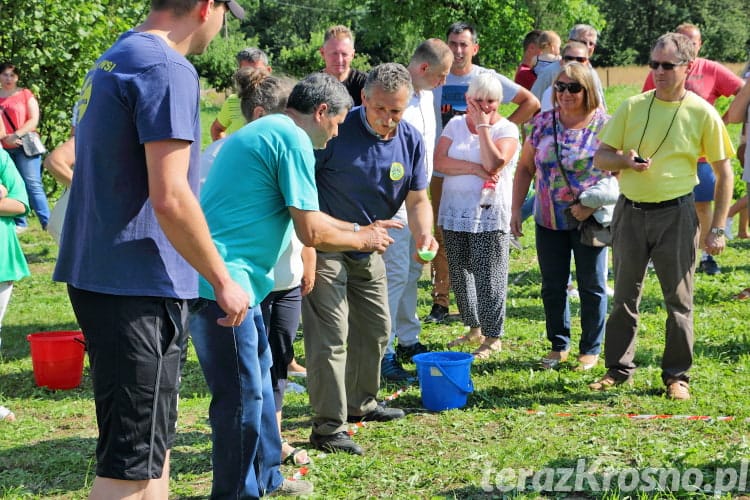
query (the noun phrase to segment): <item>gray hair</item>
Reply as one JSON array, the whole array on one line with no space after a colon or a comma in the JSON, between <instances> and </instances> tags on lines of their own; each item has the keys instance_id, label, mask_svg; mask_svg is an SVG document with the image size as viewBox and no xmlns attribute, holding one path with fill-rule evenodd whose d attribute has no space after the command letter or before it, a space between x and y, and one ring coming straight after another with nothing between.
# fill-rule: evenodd
<instances>
[{"instance_id":1,"label":"gray hair","mask_svg":"<svg viewBox=\"0 0 750 500\"><path fill-rule=\"evenodd\" d=\"M584 36L588 34L594 34L598 39L598 34L597 30L593 27L589 25L585 24L575 24L571 29L569 33L569 40L573 40L578 41Z\"/></svg>"},{"instance_id":2,"label":"gray hair","mask_svg":"<svg viewBox=\"0 0 750 500\"><path fill-rule=\"evenodd\" d=\"M502 85L494 73L484 72L474 77L470 82L466 93L468 97L475 98L487 98L502 101L503 97L503 90Z\"/></svg>"},{"instance_id":3,"label":"gray hair","mask_svg":"<svg viewBox=\"0 0 750 500\"><path fill-rule=\"evenodd\" d=\"M368 74L364 86L364 92L366 97L371 97L372 90L376 86L387 93L394 93L398 91L403 87L407 87L410 96L413 92L413 88L410 74L404 66L398 63L384 63L373 68Z\"/></svg>"},{"instance_id":4,"label":"gray hair","mask_svg":"<svg viewBox=\"0 0 750 500\"><path fill-rule=\"evenodd\" d=\"M670 32L660 36L653 45L651 52L658 49L663 49L672 44L676 49L676 54L680 61L680 62L685 63L693 61L695 59L697 51L695 45L691 39L683 34Z\"/></svg>"},{"instance_id":5,"label":"gray hair","mask_svg":"<svg viewBox=\"0 0 750 500\"><path fill-rule=\"evenodd\" d=\"M328 115L337 115L350 109L353 105L353 101L345 86L335 78L328 74L321 72L317 72L309 75L294 86L287 102L287 108L295 110L303 114L312 114L319 105L324 103L328 105Z\"/></svg>"},{"instance_id":6,"label":"gray hair","mask_svg":"<svg viewBox=\"0 0 750 500\"><path fill-rule=\"evenodd\" d=\"M268 57L264 51L256 47L248 47L243 49L237 53L236 57L238 65L243 61L247 61L251 63L255 63L259 61L268 66Z\"/></svg>"}]
</instances>

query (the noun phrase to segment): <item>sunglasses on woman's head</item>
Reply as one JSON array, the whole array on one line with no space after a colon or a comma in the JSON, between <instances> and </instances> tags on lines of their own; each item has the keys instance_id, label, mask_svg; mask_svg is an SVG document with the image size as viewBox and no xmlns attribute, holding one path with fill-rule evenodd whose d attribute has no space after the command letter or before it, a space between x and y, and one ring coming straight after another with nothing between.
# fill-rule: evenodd
<instances>
[{"instance_id":1,"label":"sunglasses on woman's head","mask_svg":"<svg viewBox=\"0 0 750 500\"><path fill-rule=\"evenodd\" d=\"M558 81L554 83L555 88L558 93L562 93L567 90L569 93L574 94L580 93L583 89L583 87L580 83L576 82L569 82L569 83Z\"/></svg>"}]
</instances>

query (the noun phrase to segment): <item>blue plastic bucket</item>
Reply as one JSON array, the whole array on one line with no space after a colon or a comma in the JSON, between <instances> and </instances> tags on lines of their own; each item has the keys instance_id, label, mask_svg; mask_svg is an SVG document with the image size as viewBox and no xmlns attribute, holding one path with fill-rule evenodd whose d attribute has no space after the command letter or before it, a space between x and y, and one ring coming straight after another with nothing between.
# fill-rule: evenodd
<instances>
[{"instance_id":1,"label":"blue plastic bucket","mask_svg":"<svg viewBox=\"0 0 750 500\"><path fill-rule=\"evenodd\" d=\"M439 411L465 407L468 396L474 389L470 373L470 369L473 359L472 354L461 352L429 352L416 355L412 358L417 368L417 372L421 389L422 402L424 407L430 410Z\"/></svg>"}]
</instances>

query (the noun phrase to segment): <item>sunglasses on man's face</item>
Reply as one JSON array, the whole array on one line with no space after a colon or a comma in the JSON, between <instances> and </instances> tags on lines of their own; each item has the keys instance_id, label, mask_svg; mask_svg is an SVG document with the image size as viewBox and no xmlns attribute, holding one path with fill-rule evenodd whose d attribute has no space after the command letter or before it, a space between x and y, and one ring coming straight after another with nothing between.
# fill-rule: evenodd
<instances>
[{"instance_id":1,"label":"sunglasses on man's face","mask_svg":"<svg viewBox=\"0 0 750 500\"><path fill-rule=\"evenodd\" d=\"M580 63L585 63L588 59L587 57L579 56L573 56L565 55L564 57L563 55L563 60L569 62L576 61Z\"/></svg>"},{"instance_id":2,"label":"sunglasses on man's face","mask_svg":"<svg viewBox=\"0 0 750 500\"><path fill-rule=\"evenodd\" d=\"M575 94L579 93L583 90L583 86L577 82L569 82L569 83L558 81L554 83L555 88L558 93L562 93L567 90L571 94Z\"/></svg>"},{"instance_id":3,"label":"sunglasses on man's face","mask_svg":"<svg viewBox=\"0 0 750 500\"><path fill-rule=\"evenodd\" d=\"M661 66L665 71L673 70L675 67L683 65L685 63L675 63L655 61L651 60L653 61L649 61L648 66L652 69L656 70Z\"/></svg>"}]
</instances>

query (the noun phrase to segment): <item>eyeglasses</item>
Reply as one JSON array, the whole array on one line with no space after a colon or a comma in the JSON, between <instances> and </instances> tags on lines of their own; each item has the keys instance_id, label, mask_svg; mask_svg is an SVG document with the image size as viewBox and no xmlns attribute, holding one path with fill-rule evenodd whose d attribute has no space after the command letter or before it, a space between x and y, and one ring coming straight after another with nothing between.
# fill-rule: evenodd
<instances>
[{"instance_id":1,"label":"eyeglasses","mask_svg":"<svg viewBox=\"0 0 750 500\"><path fill-rule=\"evenodd\" d=\"M562 93L566 90L571 94L576 94L580 93L583 89L583 87L580 83L576 82L572 82L568 83L560 81L554 83L555 88L558 93Z\"/></svg>"},{"instance_id":2,"label":"eyeglasses","mask_svg":"<svg viewBox=\"0 0 750 500\"><path fill-rule=\"evenodd\" d=\"M652 69L657 70L660 66L666 71L673 70L677 66L681 66L685 64L684 62L676 63L665 62L655 61L649 61L648 66Z\"/></svg>"},{"instance_id":3,"label":"eyeglasses","mask_svg":"<svg viewBox=\"0 0 750 500\"><path fill-rule=\"evenodd\" d=\"M563 60L569 62L576 61L580 63L584 63L588 61L588 57L578 56L573 56L565 55L564 57L563 55Z\"/></svg>"}]
</instances>

